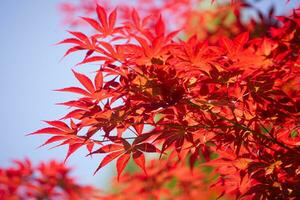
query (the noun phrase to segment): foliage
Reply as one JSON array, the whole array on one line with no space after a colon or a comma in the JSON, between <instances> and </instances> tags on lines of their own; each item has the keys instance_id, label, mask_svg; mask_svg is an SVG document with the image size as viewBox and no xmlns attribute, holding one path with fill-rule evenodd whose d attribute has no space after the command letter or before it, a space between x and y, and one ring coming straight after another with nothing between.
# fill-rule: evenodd
<instances>
[{"instance_id":1,"label":"foliage","mask_svg":"<svg viewBox=\"0 0 300 200\"><path fill-rule=\"evenodd\" d=\"M76 183L74 179L69 176L70 169L66 167L63 163L59 163L53 160L46 163L41 163L36 166L32 166L31 161L27 159L23 161L17 160L14 161L14 165L6 169L1 167L0 172L0 199L6 200L6 199L10 200L49 199L70 199L74 200L85 199L96 199L98 191L91 186L84 186Z\"/></svg>"},{"instance_id":2,"label":"foliage","mask_svg":"<svg viewBox=\"0 0 300 200\"><path fill-rule=\"evenodd\" d=\"M192 171L183 163L166 162L165 160L152 160L147 168L147 175L141 172L132 174L128 173L123 176L119 181L114 184L114 191L109 194L102 197L102 199L116 199L118 200L135 199L141 200L146 199L179 199L184 200L195 199L199 199L199 197L204 200L215 199L218 197L218 193L220 193L220 188L214 187L213 189L209 188L209 183L217 178L211 173L208 174L208 170L203 171L199 168L196 168ZM164 168L161 167L163 164Z\"/></svg>"},{"instance_id":3,"label":"foliage","mask_svg":"<svg viewBox=\"0 0 300 200\"><path fill-rule=\"evenodd\" d=\"M52 136L45 144L56 142L69 147L66 159L80 147L87 147L89 155L106 154L96 171L115 159L119 179L127 185L116 198L129 199L132 195L141 194L144 199L156 199L170 194L159 186L173 180L180 180L180 185L186 180L180 175L186 171L186 160L191 170L198 171L203 168L211 167L218 176L211 186L219 191L220 195L232 195L241 199L295 199L300 197L300 162L299 153L300 67L300 17L299 8L287 16L273 17L274 10L271 8L267 16L258 11L259 18L246 21L241 20L243 9L254 9L250 4L243 1L233 2L229 4L213 4L214 9L202 10L197 7L201 1L183 0L179 1L169 0L161 2L142 0L137 2L135 10L126 5L120 5L118 9L111 9L114 5L107 2L100 5L85 1L81 2L89 6L85 16L81 18L90 28L90 34L86 34L81 31L69 31L71 37L58 43L71 45L65 55L80 51L86 55L78 65L96 63L99 67L93 77L73 70L74 75L82 87L66 87L57 91L76 93L79 97L59 104L73 108L62 119L54 121L46 121L49 127L38 130L33 135L48 134ZM122 179L121 174L131 157L146 175L133 174ZM204 174L198 173L188 179L190 190L195 190L199 194L203 192L198 182ZM156 153L161 159L147 169L144 154ZM66 11L76 12L76 6L65 4L61 7ZM179 163L174 170L168 170L169 163L175 161ZM177 199L187 198L183 192ZM151 186L147 185L150 180L154 181ZM73 21L72 25L79 25ZM217 154L218 158L212 159Z\"/></svg>"}]
</instances>

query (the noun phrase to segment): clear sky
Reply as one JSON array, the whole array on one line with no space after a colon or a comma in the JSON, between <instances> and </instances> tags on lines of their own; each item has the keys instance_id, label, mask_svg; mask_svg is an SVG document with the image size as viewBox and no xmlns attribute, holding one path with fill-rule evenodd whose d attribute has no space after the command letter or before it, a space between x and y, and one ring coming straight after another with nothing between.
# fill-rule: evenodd
<instances>
[{"instance_id":1,"label":"clear sky","mask_svg":"<svg viewBox=\"0 0 300 200\"><path fill-rule=\"evenodd\" d=\"M51 90L77 84L70 70L77 61L74 56L59 62L66 49L66 46L54 46L53 44L67 37L65 29L60 23L61 17L57 10L57 4L62 0L2 0L0 7L0 39L1 43L0 56L0 107L1 111L0 120L1 131L0 150L0 166L9 166L11 159L22 159L28 156L35 163L42 160L48 160L53 158L63 160L66 153L66 147L57 148L52 150L45 148L36 149L47 137L35 136L25 137L26 134L43 127L42 120L54 120L63 116L66 112L66 108L53 105L56 103L71 99L73 97L62 93L54 92ZM113 170L109 166L104 168L93 177L93 173L102 157L96 156L92 159L85 157L87 151L81 150L73 155L66 164L75 167L74 175L83 183L91 183L106 189ZM284 0L274 0L272 1L262 1L257 7L264 7L272 2L279 4L279 14L287 7ZM289 6L299 2L299 0L293 0Z\"/></svg>"}]
</instances>

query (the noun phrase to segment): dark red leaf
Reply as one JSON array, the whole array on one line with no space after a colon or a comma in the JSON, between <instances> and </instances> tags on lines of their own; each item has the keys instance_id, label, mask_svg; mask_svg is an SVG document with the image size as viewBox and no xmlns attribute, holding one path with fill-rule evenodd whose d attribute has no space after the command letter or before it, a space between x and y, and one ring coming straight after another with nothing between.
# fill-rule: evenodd
<instances>
[{"instance_id":1,"label":"dark red leaf","mask_svg":"<svg viewBox=\"0 0 300 200\"><path fill-rule=\"evenodd\" d=\"M133 158L136 164L146 173L145 164L145 157L143 153L139 151L135 151L133 154Z\"/></svg>"},{"instance_id":2,"label":"dark red leaf","mask_svg":"<svg viewBox=\"0 0 300 200\"><path fill-rule=\"evenodd\" d=\"M117 167L117 172L118 174L117 177L119 181L119 178L124 169L128 162L130 158L130 153L126 153L124 154L118 158L116 165Z\"/></svg>"},{"instance_id":3,"label":"dark red leaf","mask_svg":"<svg viewBox=\"0 0 300 200\"><path fill-rule=\"evenodd\" d=\"M160 150L153 145L149 143L141 143L143 144L136 145L136 148L144 152L160 152Z\"/></svg>"}]
</instances>

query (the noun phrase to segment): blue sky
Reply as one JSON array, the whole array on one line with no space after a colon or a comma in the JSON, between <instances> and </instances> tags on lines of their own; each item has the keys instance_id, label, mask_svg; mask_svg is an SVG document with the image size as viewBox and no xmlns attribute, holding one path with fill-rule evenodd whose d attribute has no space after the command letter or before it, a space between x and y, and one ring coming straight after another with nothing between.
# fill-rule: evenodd
<instances>
[{"instance_id":1,"label":"blue sky","mask_svg":"<svg viewBox=\"0 0 300 200\"><path fill-rule=\"evenodd\" d=\"M55 46L53 44L67 37L65 29L60 23L61 17L57 10L57 4L62 0L7 0L1 2L0 11L0 38L1 42L0 57L0 92L1 90L0 103L1 112L0 119L1 132L0 159L0 166L9 166L11 159L22 159L28 156L35 163L42 160L56 159L63 160L67 149L63 147L50 150L46 148L35 149L47 138L40 136L35 136L25 137L26 134L43 127L42 120L54 120L59 118L66 113L66 108L53 105L56 103L71 99L73 97L62 93L53 92L52 90L77 84L70 70L73 65L79 60L73 56L65 59L61 62L58 62L66 50L66 46ZM113 171L109 166L104 168L94 176L92 175L102 157L97 156L92 159L85 157L86 151L82 150L73 155L66 164L74 167L74 174L83 183L90 183L106 189ZM276 0L280 14L287 7L284 0ZM264 7L273 1L263 1L257 7ZM288 6L291 6L299 1L295 0ZM84 70L89 71L89 67Z\"/></svg>"},{"instance_id":2,"label":"blue sky","mask_svg":"<svg viewBox=\"0 0 300 200\"><path fill-rule=\"evenodd\" d=\"M65 29L60 23L61 17L57 10L57 4L62 1L56 0L47 1L35 0L10 0L1 2L0 11L0 38L1 42L0 67L0 89L1 93L0 102L1 113L0 118L1 133L0 158L0 167L11 165L11 159L21 159L28 157L35 163L42 160L56 159L63 160L65 156L67 148L63 147L50 150L47 147L36 149L47 138L42 136L25 136L25 134L32 132L44 126L44 123L40 120L54 120L63 116L66 112L66 108L54 105L55 103L69 100L73 97L64 93L53 92L52 90L77 84L70 70L73 65L77 62L74 56L59 62L67 47L63 46L55 46L53 44L63 39L67 36ZM112 171L108 165L93 177L94 170L96 169L101 157L97 156L92 159L84 156L88 153L84 149L74 154L68 161L67 164L74 167L74 174L83 183L91 183L104 188L108 183Z\"/></svg>"}]
</instances>

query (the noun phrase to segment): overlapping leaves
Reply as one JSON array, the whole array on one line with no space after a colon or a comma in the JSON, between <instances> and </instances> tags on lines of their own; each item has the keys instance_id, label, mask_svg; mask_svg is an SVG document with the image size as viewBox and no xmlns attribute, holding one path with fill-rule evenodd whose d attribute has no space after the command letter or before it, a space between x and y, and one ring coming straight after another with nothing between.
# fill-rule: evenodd
<instances>
[{"instance_id":1,"label":"overlapping leaves","mask_svg":"<svg viewBox=\"0 0 300 200\"><path fill-rule=\"evenodd\" d=\"M80 64L97 63L99 68L93 81L85 75L72 71L83 87L68 87L57 91L76 93L80 98L60 104L73 108L71 112L58 121L46 122L51 126L37 131L32 134L54 134L45 144L63 140L63 144L69 145L68 157L81 146L87 146L90 154L106 154L96 171L116 159L118 178L131 157L139 167L145 171L145 153L158 153L172 159L183 160L188 157L192 168L197 162L207 162L206 165L215 167L220 176L215 185L224 188L224 193L234 194L238 197L270 198L275 196L286 197L286 190L293 196L297 195L296 188L290 186L299 181L299 162L290 155L299 155L299 89L299 40L299 14L295 11L291 17L279 18L283 26L271 28L271 36L253 38L252 27L247 32L242 24L233 38L218 37L218 43L209 38L204 42L194 35L185 40L181 40L177 37L178 31L170 32L161 16L141 18L136 10L132 10L128 17L123 17L121 22L117 20L117 9L109 13L99 4L96 8L97 19L83 18L93 29L95 33L90 36L80 32L69 32L75 37L64 40L59 44L67 43L72 45L65 55L78 51L85 51L85 56ZM283 168L283 153L289 154L288 165ZM217 160L210 160L214 152L220 156ZM267 183L276 178L276 186ZM70 126L62 121L70 118ZM296 177L296 181L292 180L292 176ZM266 29L270 24L264 24ZM268 161L261 161L268 157Z\"/></svg>"}]
</instances>

